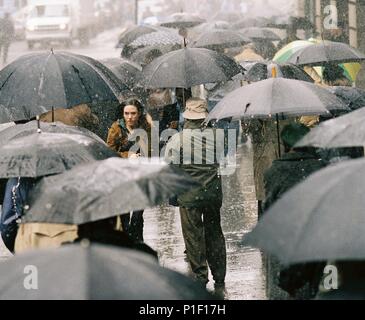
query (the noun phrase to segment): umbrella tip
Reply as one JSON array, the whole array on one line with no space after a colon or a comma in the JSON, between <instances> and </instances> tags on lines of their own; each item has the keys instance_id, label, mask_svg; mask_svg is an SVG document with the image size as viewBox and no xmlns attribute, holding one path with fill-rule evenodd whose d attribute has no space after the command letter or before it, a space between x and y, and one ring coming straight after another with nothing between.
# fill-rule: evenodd
<instances>
[{"instance_id":1,"label":"umbrella tip","mask_svg":"<svg viewBox=\"0 0 365 320\"><path fill-rule=\"evenodd\" d=\"M90 247L91 243L90 240L86 239L82 239L80 244L82 248L86 249Z\"/></svg>"}]
</instances>

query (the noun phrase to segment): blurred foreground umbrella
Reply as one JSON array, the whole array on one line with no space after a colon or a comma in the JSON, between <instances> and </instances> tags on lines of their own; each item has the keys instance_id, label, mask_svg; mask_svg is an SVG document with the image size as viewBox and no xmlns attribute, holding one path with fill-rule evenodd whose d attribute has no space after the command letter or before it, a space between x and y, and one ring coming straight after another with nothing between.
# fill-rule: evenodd
<instances>
[{"instance_id":1,"label":"blurred foreground umbrella","mask_svg":"<svg viewBox=\"0 0 365 320\"><path fill-rule=\"evenodd\" d=\"M261 61L256 62L241 62L241 64L247 71L244 76L245 79L250 82L255 82L264 80L272 77L273 69L274 67L276 71L276 77L283 78L298 80L309 82L313 83L314 81L304 70L297 66L292 64L280 64L273 62Z\"/></svg>"},{"instance_id":2,"label":"blurred foreground umbrella","mask_svg":"<svg viewBox=\"0 0 365 320\"><path fill-rule=\"evenodd\" d=\"M287 60L287 62L299 65L310 65L314 66L318 65L322 65L329 62L338 63L336 64L351 62L359 62L365 60L365 54L356 49L351 47L348 45L343 43L326 41L326 42L319 43L307 46L294 53Z\"/></svg>"},{"instance_id":3,"label":"blurred foreground umbrella","mask_svg":"<svg viewBox=\"0 0 365 320\"><path fill-rule=\"evenodd\" d=\"M358 88L354 87L350 87L336 86L337 87L333 87L329 88L329 91L333 93L338 97L352 109L352 110L356 110L365 107L365 90L363 89Z\"/></svg>"},{"instance_id":4,"label":"blurred foreground umbrella","mask_svg":"<svg viewBox=\"0 0 365 320\"><path fill-rule=\"evenodd\" d=\"M179 170L161 162L149 162L149 160L135 161L114 158L103 161L96 162L86 165L80 166L63 174L43 179L34 189L29 200L30 211L26 212L25 221L30 222L40 222L70 224L80 224L105 219L126 212L141 210L160 204L174 195L186 192L197 185L191 178Z\"/></svg>"},{"instance_id":5,"label":"blurred foreground umbrella","mask_svg":"<svg viewBox=\"0 0 365 320\"><path fill-rule=\"evenodd\" d=\"M285 116L294 116L329 114L333 110L340 110L349 111L349 108L336 96L325 89L313 84L307 82L296 80L280 78L272 78L266 80L260 81L238 89L227 95L213 110L208 116L207 121L229 118L239 119L244 118L270 118L276 115Z\"/></svg>"},{"instance_id":6,"label":"blurred foreground umbrella","mask_svg":"<svg viewBox=\"0 0 365 320\"><path fill-rule=\"evenodd\" d=\"M29 120L37 115L50 111L54 108L70 108L76 105L118 101L118 96L121 91L128 90L109 69L91 58L67 53L37 53L24 56L18 59L0 71L0 122L6 122L22 120Z\"/></svg>"},{"instance_id":7,"label":"blurred foreground umbrella","mask_svg":"<svg viewBox=\"0 0 365 320\"><path fill-rule=\"evenodd\" d=\"M190 88L196 85L210 83L227 81L239 73L243 73L244 69L232 59L225 55L223 55L211 50L199 48L186 48L171 52L155 60L143 69L143 77L139 83L146 88Z\"/></svg>"},{"instance_id":8,"label":"blurred foreground umbrella","mask_svg":"<svg viewBox=\"0 0 365 320\"><path fill-rule=\"evenodd\" d=\"M308 262L335 260L365 260L365 215L364 211L365 199L363 192L365 185L365 160L361 160L349 161L327 168L316 173L284 195L279 201L270 208L256 228L245 237L244 244L260 248L269 253L278 257L283 264L292 264Z\"/></svg>"},{"instance_id":9,"label":"blurred foreground umbrella","mask_svg":"<svg viewBox=\"0 0 365 320\"><path fill-rule=\"evenodd\" d=\"M53 133L37 133L22 137L9 141L7 144L0 147L0 178L25 177L35 178L54 174L58 174L70 169L77 165L118 156L115 152L110 149L107 145L85 135Z\"/></svg>"},{"instance_id":10,"label":"blurred foreground umbrella","mask_svg":"<svg viewBox=\"0 0 365 320\"><path fill-rule=\"evenodd\" d=\"M75 134L80 135L84 135L101 143L104 144L104 141L95 134L85 128L66 125L60 122L56 122L52 123L40 122L41 132L54 133ZM32 121L25 124L19 124L15 126L10 127L0 132L0 146L6 144L10 141L14 139L28 136L37 133L38 127L37 121Z\"/></svg>"},{"instance_id":11,"label":"blurred foreground umbrella","mask_svg":"<svg viewBox=\"0 0 365 320\"><path fill-rule=\"evenodd\" d=\"M263 40L276 41L280 41L281 39L277 34L270 30L264 28L250 27L252 28L247 28L239 30L240 33L247 38L249 38L253 40Z\"/></svg>"},{"instance_id":12,"label":"blurred foreground umbrella","mask_svg":"<svg viewBox=\"0 0 365 320\"><path fill-rule=\"evenodd\" d=\"M0 300L12 299L19 300L208 300L215 299L202 286L183 275L174 271L160 267L156 261L148 255L140 252L110 246L92 245L87 246L83 245L69 245L53 250L42 250L18 256L0 264ZM26 290L24 286L24 269L30 266L37 266L38 282L38 290Z\"/></svg>"},{"instance_id":13,"label":"blurred foreground umbrella","mask_svg":"<svg viewBox=\"0 0 365 320\"><path fill-rule=\"evenodd\" d=\"M157 31L159 32L150 33L139 37L131 43L128 45L133 48L137 48L149 46L158 46L173 45L178 44L183 45L184 39L184 38L177 34L172 32L162 31Z\"/></svg>"},{"instance_id":14,"label":"blurred foreground umbrella","mask_svg":"<svg viewBox=\"0 0 365 320\"><path fill-rule=\"evenodd\" d=\"M365 147L365 130L364 126L365 118L365 107L358 110L337 118L323 122L317 127L313 129L298 143L296 147L307 147L328 148L326 149L334 148L357 147Z\"/></svg>"},{"instance_id":15,"label":"blurred foreground umbrella","mask_svg":"<svg viewBox=\"0 0 365 320\"><path fill-rule=\"evenodd\" d=\"M210 31L204 33L195 41L189 46L199 48L205 48L214 50L215 49L221 49L233 47L239 47L252 41L248 38L246 38L239 33L235 31L227 30L216 30Z\"/></svg>"},{"instance_id":16,"label":"blurred foreground umbrella","mask_svg":"<svg viewBox=\"0 0 365 320\"><path fill-rule=\"evenodd\" d=\"M139 77L142 70L141 66L131 61L125 60L118 58L111 58L107 59L100 61L109 68L117 77L131 89L135 87L138 76Z\"/></svg>"},{"instance_id":17,"label":"blurred foreground umbrella","mask_svg":"<svg viewBox=\"0 0 365 320\"><path fill-rule=\"evenodd\" d=\"M167 18L165 22L161 23L161 26L178 29L192 28L205 22L207 21L198 17L198 16L187 13L176 13Z\"/></svg>"}]
</instances>

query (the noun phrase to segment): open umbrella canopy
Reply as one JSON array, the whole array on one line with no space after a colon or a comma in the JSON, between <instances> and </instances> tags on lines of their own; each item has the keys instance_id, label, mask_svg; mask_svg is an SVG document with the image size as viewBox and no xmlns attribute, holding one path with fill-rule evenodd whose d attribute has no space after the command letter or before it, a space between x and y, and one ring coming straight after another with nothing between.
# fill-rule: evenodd
<instances>
[{"instance_id":1,"label":"open umbrella canopy","mask_svg":"<svg viewBox=\"0 0 365 320\"><path fill-rule=\"evenodd\" d=\"M266 27L270 20L268 18L262 17L256 17L252 18L244 18L234 23L233 22L232 29L234 30L247 28L254 27Z\"/></svg>"},{"instance_id":2,"label":"open umbrella canopy","mask_svg":"<svg viewBox=\"0 0 365 320\"><path fill-rule=\"evenodd\" d=\"M80 224L105 219L126 212L141 210L160 204L171 196L189 191L198 185L189 176L165 163L150 160L134 161L115 158L80 166L63 174L43 179L32 192L29 199L29 211L26 210L25 221L38 222L69 224Z\"/></svg>"},{"instance_id":3,"label":"open umbrella canopy","mask_svg":"<svg viewBox=\"0 0 365 320\"><path fill-rule=\"evenodd\" d=\"M347 161L320 171L311 176L305 181L288 192L270 208L254 230L244 238L244 244L260 248L278 257L283 264L292 264L321 261L360 260L365 260L365 215L364 211L365 199L363 192L365 185L365 159L351 161Z\"/></svg>"},{"instance_id":4,"label":"open umbrella canopy","mask_svg":"<svg viewBox=\"0 0 365 320\"><path fill-rule=\"evenodd\" d=\"M323 122L317 127L313 129L298 143L296 147L307 147L328 148L326 149L334 148L357 147L365 147L365 130L364 126L365 118L365 107L358 110L337 118Z\"/></svg>"},{"instance_id":5,"label":"open umbrella canopy","mask_svg":"<svg viewBox=\"0 0 365 320\"><path fill-rule=\"evenodd\" d=\"M240 33L247 38L249 38L252 40L258 40L256 39L263 40L276 41L280 41L281 39L276 33L270 30L263 28L253 27L249 27L251 28L246 28L239 30Z\"/></svg>"},{"instance_id":6,"label":"open umbrella canopy","mask_svg":"<svg viewBox=\"0 0 365 320\"><path fill-rule=\"evenodd\" d=\"M311 83L297 80L278 78L272 78L251 84L235 90L226 96L213 110L208 116L206 122L228 118L238 119L245 118L270 118L276 115L287 116L318 115L323 114L328 114L333 110L340 110L349 111L349 108L336 96L325 89Z\"/></svg>"},{"instance_id":7,"label":"open umbrella canopy","mask_svg":"<svg viewBox=\"0 0 365 320\"><path fill-rule=\"evenodd\" d=\"M130 60L131 60L141 65L145 65L149 63L155 59L169 52L181 49L181 43L173 45L160 45L150 46L138 49L131 55ZM141 74L138 75L141 76Z\"/></svg>"},{"instance_id":8,"label":"open umbrella canopy","mask_svg":"<svg viewBox=\"0 0 365 320\"><path fill-rule=\"evenodd\" d=\"M286 29L290 26L292 26L298 30L302 29L303 30L310 30L314 28L313 24L312 23L308 18L304 17L296 17L285 15L277 15L279 16L274 16L268 19L265 26L271 28Z\"/></svg>"},{"instance_id":9,"label":"open umbrella canopy","mask_svg":"<svg viewBox=\"0 0 365 320\"><path fill-rule=\"evenodd\" d=\"M146 88L190 88L196 85L210 83L227 81L237 74L244 72L244 69L233 60L227 56L208 49L198 48L185 48L183 49L174 51L158 58L148 65L143 70L143 75L140 84Z\"/></svg>"},{"instance_id":10,"label":"open umbrella canopy","mask_svg":"<svg viewBox=\"0 0 365 320\"><path fill-rule=\"evenodd\" d=\"M136 63L126 60L118 58L110 58L100 61L105 65L121 80L121 82L126 84L130 88L134 88L136 84L137 78L139 77L142 70L142 67Z\"/></svg>"},{"instance_id":11,"label":"open umbrella canopy","mask_svg":"<svg viewBox=\"0 0 365 320\"><path fill-rule=\"evenodd\" d=\"M176 13L168 17L163 23L159 24L164 27L173 28L177 29L192 28L205 22L207 21L195 15L187 13Z\"/></svg>"},{"instance_id":12,"label":"open umbrella canopy","mask_svg":"<svg viewBox=\"0 0 365 320\"><path fill-rule=\"evenodd\" d=\"M333 93L347 104L352 110L356 110L365 107L365 90L358 88L354 87L334 86L336 87L331 87L330 86L329 91Z\"/></svg>"},{"instance_id":13,"label":"open umbrella canopy","mask_svg":"<svg viewBox=\"0 0 365 320\"><path fill-rule=\"evenodd\" d=\"M107 145L85 135L58 133L35 133L30 135L12 140L5 145L0 145L0 178L26 177L33 178L61 173L72 168L77 165L118 156L118 154L111 150Z\"/></svg>"},{"instance_id":14,"label":"open umbrella canopy","mask_svg":"<svg viewBox=\"0 0 365 320\"><path fill-rule=\"evenodd\" d=\"M217 48L222 49L232 47L239 47L252 41L250 39L243 36L238 32L230 30L214 30L206 32L199 36L200 37L189 46L191 47L202 48L213 49L213 50Z\"/></svg>"},{"instance_id":15,"label":"open umbrella canopy","mask_svg":"<svg viewBox=\"0 0 365 320\"><path fill-rule=\"evenodd\" d=\"M302 49L306 47L311 46L317 43L318 45L324 41L312 38L308 40L300 40L294 41L290 43L277 52L273 59L276 62L282 63L286 63ZM344 75L350 80L354 82L357 78L358 73L361 69L361 64L354 62L352 63L344 63L339 65L344 71ZM323 67L316 67L314 68L320 78L322 76ZM326 44L329 41L325 41Z\"/></svg>"},{"instance_id":16,"label":"open umbrella canopy","mask_svg":"<svg viewBox=\"0 0 365 320\"><path fill-rule=\"evenodd\" d=\"M39 128L42 132L53 133L60 133L71 134L84 135L101 143L105 142L95 134L85 128L66 125L60 122L49 123L43 122L39 122ZM38 127L37 121L32 121L25 124L19 124L15 126L10 127L0 132L0 145L6 145L10 141L17 138L24 137L37 133Z\"/></svg>"},{"instance_id":17,"label":"open umbrella canopy","mask_svg":"<svg viewBox=\"0 0 365 320\"><path fill-rule=\"evenodd\" d=\"M202 34L202 33L211 31L220 30L226 30L230 29L230 25L228 22L224 21L216 21L214 22L207 22L199 25L189 30L189 38L191 38L196 39L198 35Z\"/></svg>"},{"instance_id":18,"label":"open umbrella canopy","mask_svg":"<svg viewBox=\"0 0 365 320\"><path fill-rule=\"evenodd\" d=\"M296 65L290 64L285 63L281 64L270 61L259 61L255 62L241 62L241 64L247 71L244 77L247 81L251 82L255 82L264 80L273 77L273 76L304 81L313 83L314 81L305 71Z\"/></svg>"},{"instance_id":19,"label":"open umbrella canopy","mask_svg":"<svg viewBox=\"0 0 365 320\"><path fill-rule=\"evenodd\" d=\"M177 34L173 32L167 31L160 31L156 32L143 35L139 37L128 45L133 48L137 48L149 46L156 46L173 45L178 44L183 45L184 38Z\"/></svg>"},{"instance_id":20,"label":"open umbrella canopy","mask_svg":"<svg viewBox=\"0 0 365 320\"><path fill-rule=\"evenodd\" d=\"M329 62L338 63L357 62L365 60L365 54L356 49L351 47L348 45L343 43L326 41L327 42L317 43L312 45L306 46L293 54L290 58L287 59L287 62L299 65L310 65L314 66L318 65L322 65Z\"/></svg>"},{"instance_id":21,"label":"open umbrella canopy","mask_svg":"<svg viewBox=\"0 0 365 320\"><path fill-rule=\"evenodd\" d=\"M68 53L52 53L35 53L21 57L0 71L0 122L6 122L22 120L29 120L37 115L47 112L53 108L70 108L77 105L111 101L118 102L118 96L122 90L128 91L127 87L122 84L110 70L98 62L90 58Z\"/></svg>"},{"instance_id":22,"label":"open umbrella canopy","mask_svg":"<svg viewBox=\"0 0 365 320\"><path fill-rule=\"evenodd\" d=\"M156 32L162 30L160 29L162 28L148 25L138 25L140 26L135 26L127 29L126 31L121 34L118 40L117 48L123 48L123 47L128 45L138 38L138 37L151 33Z\"/></svg>"},{"instance_id":23,"label":"open umbrella canopy","mask_svg":"<svg viewBox=\"0 0 365 320\"><path fill-rule=\"evenodd\" d=\"M41 250L17 256L0 264L0 300L6 300L138 300L208 300L215 299L203 287L186 276L171 270L160 267L156 261L147 254L131 250L108 246L92 244L88 246L82 245L67 245L59 249L51 250ZM28 290L24 287L25 271L30 266L37 268L38 282L38 290Z\"/></svg>"}]
</instances>

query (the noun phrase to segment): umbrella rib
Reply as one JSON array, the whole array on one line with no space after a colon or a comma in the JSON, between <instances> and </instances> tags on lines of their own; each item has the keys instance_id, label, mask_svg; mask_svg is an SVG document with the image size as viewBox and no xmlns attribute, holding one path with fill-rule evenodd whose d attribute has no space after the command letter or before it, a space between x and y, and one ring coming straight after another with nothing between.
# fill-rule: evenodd
<instances>
[{"instance_id":1,"label":"umbrella rib","mask_svg":"<svg viewBox=\"0 0 365 320\"><path fill-rule=\"evenodd\" d=\"M103 75L104 74L97 69L99 68L95 68L89 61L82 59L77 55L72 55L72 57L81 62L84 63L90 67L94 72L98 74L101 78L108 86L111 90L117 99L118 95L118 94L115 90L114 85L113 83L113 87L110 83L112 81L110 81ZM83 81L80 76L81 81L83 82ZM119 100L118 98L117 100Z\"/></svg>"},{"instance_id":2,"label":"umbrella rib","mask_svg":"<svg viewBox=\"0 0 365 320\"><path fill-rule=\"evenodd\" d=\"M4 81L0 88L0 92L1 91L12 75L13 75L15 71L14 69Z\"/></svg>"}]
</instances>

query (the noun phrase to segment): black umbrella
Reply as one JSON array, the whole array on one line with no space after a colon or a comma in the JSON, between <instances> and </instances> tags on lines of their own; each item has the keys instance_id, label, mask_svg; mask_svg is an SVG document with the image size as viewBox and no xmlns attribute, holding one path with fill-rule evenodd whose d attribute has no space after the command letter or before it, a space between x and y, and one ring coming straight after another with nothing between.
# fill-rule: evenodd
<instances>
[{"instance_id":1,"label":"black umbrella","mask_svg":"<svg viewBox=\"0 0 365 320\"><path fill-rule=\"evenodd\" d=\"M253 62L241 62L241 65L247 70L244 77L246 81L253 82L261 81L272 77L274 71L275 77L299 80L314 83L314 81L304 70L299 67L295 65L286 63L282 64L270 61L261 61Z\"/></svg>"},{"instance_id":2,"label":"black umbrella","mask_svg":"<svg viewBox=\"0 0 365 320\"><path fill-rule=\"evenodd\" d=\"M282 78L272 78L248 85L238 89L227 95L214 109L209 115L206 121L217 120L228 118L240 119L243 118L270 118L276 115L285 116L320 115L329 113L333 110L340 110L349 111L346 105L338 98L327 90L309 82Z\"/></svg>"},{"instance_id":3,"label":"black umbrella","mask_svg":"<svg viewBox=\"0 0 365 320\"><path fill-rule=\"evenodd\" d=\"M53 108L70 108L77 105L113 101L118 102L118 96L122 90L128 90L116 77L111 71L101 64L90 58L67 53L52 53L37 53L24 56L18 59L0 71L0 122L7 122L21 120L28 120L37 115L49 111Z\"/></svg>"},{"instance_id":4,"label":"black umbrella","mask_svg":"<svg viewBox=\"0 0 365 320\"><path fill-rule=\"evenodd\" d=\"M60 175L43 179L33 190L29 200L29 206L30 210L26 212L25 221L70 224L80 224L105 219L126 212L141 210L160 204L174 195L186 192L198 185L191 178L179 170L164 163L148 162L150 160L132 161L115 158L97 162L81 166Z\"/></svg>"},{"instance_id":5,"label":"black umbrella","mask_svg":"<svg viewBox=\"0 0 365 320\"><path fill-rule=\"evenodd\" d=\"M150 33L156 32L161 30L162 29L158 27L143 25L139 25L141 26L136 26L129 28L124 32L121 34L118 40L117 48L122 48L127 45L131 43L139 37Z\"/></svg>"},{"instance_id":6,"label":"black umbrella","mask_svg":"<svg viewBox=\"0 0 365 320\"><path fill-rule=\"evenodd\" d=\"M365 118L365 107L358 110L337 118L323 122L317 127L311 130L297 145L297 147L311 146L319 148L324 148L328 149L335 148L358 147L365 147L365 130L364 126Z\"/></svg>"},{"instance_id":7,"label":"black umbrella","mask_svg":"<svg viewBox=\"0 0 365 320\"><path fill-rule=\"evenodd\" d=\"M141 65L145 65L149 63L155 59L169 52L181 49L181 43L173 45L162 45L150 46L138 49L131 55L130 59L135 62Z\"/></svg>"},{"instance_id":8,"label":"black umbrella","mask_svg":"<svg viewBox=\"0 0 365 320\"><path fill-rule=\"evenodd\" d=\"M195 41L189 46L198 48L217 49L221 49L233 47L239 47L252 41L250 39L243 36L239 33L235 31L227 30L216 30L210 31L204 33Z\"/></svg>"},{"instance_id":9,"label":"black umbrella","mask_svg":"<svg viewBox=\"0 0 365 320\"><path fill-rule=\"evenodd\" d=\"M196 48L186 48L171 52L155 60L143 69L143 77L140 83L146 88L190 88L196 85L210 83L227 81L239 73L243 73L244 69L232 59L227 56L208 49Z\"/></svg>"},{"instance_id":10,"label":"black umbrella","mask_svg":"<svg viewBox=\"0 0 365 320\"><path fill-rule=\"evenodd\" d=\"M276 33L270 30L263 28L253 27L249 27L251 28L246 28L239 30L240 33L247 38L249 38L253 40L263 40L276 41L280 41L281 39Z\"/></svg>"},{"instance_id":11,"label":"black umbrella","mask_svg":"<svg viewBox=\"0 0 365 320\"><path fill-rule=\"evenodd\" d=\"M356 49L351 47L347 44L336 42L325 41L325 42L320 43L308 46L292 54L292 56L287 59L287 63L293 63L299 65L312 65L312 66L325 64L329 62L333 62L337 64L351 62L361 61L365 60L365 54Z\"/></svg>"},{"instance_id":12,"label":"black umbrella","mask_svg":"<svg viewBox=\"0 0 365 320\"><path fill-rule=\"evenodd\" d=\"M0 266L0 300L12 299L17 300L208 300L215 299L203 287L186 276L171 270L160 267L156 261L145 253L109 246L93 245L82 245L67 245L59 249L51 250L42 250L14 257L8 261L2 262ZM24 284L27 272L33 270L37 271L38 286L36 290L27 290Z\"/></svg>"},{"instance_id":13,"label":"black umbrella","mask_svg":"<svg viewBox=\"0 0 365 320\"><path fill-rule=\"evenodd\" d=\"M328 88L329 91L333 93L338 97L345 103L353 110L356 110L365 107L365 90L360 88L353 87L335 86L336 87L332 87Z\"/></svg>"},{"instance_id":14,"label":"black umbrella","mask_svg":"<svg viewBox=\"0 0 365 320\"><path fill-rule=\"evenodd\" d=\"M110 58L100 61L105 65L121 80L121 82L126 84L131 89L135 87L137 79L139 78L142 70L142 67L136 63L128 60L124 60L119 58Z\"/></svg>"},{"instance_id":15,"label":"black umbrella","mask_svg":"<svg viewBox=\"0 0 365 320\"><path fill-rule=\"evenodd\" d=\"M158 32L150 33L137 38L137 39L130 43L129 46L133 48L139 48L149 46L157 46L174 45L178 44L183 45L184 41L184 38L177 34L172 32L166 31L160 31Z\"/></svg>"},{"instance_id":16,"label":"black umbrella","mask_svg":"<svg viewBox=\"0 0 365 320\"><path fill-rule=\"evenodd\" d=\"M165 27L179 29L192 28L205 22L207 22L205 20L195 15L187 13L175 13L166 19L166 21L160 24L160 25Z\"/></svg>"},{"instance_id":17,"label":"black umbrella","mask_svg":"<svg viewBox=\"0 0 365 320\"><path fill-rule=\"evenodd\" d=\"M105 142L95 134L90 131L86 129L81 127L69 126L59 122L48 123L44 122L31 121L25 124L19 124L15 126L10 127L0 132L0 146L6 144L10 141L17 138L24 137L37 133L38 127L42 132L53 133L64 133L71 134L84 135L101 143Z\"/></svg>"},{"instance_id":18,"label":"black umbrella","mask_svg":"<svg viewBox=\"0 0 365 320\"><path fill-rule=\"evenodd\" d=\"M77 165L118 156L115 152L110 149L106 144L84 135L53 133L36 133L27 136L14 139L10 141L5 145L0 146L0 178L27 177L34 178L49 175L61 173Z\"/></svg>"},{"instance_id":19,"label":"black umbrella","mask_svg":"<svg viewBox=\"0 0 365 320\"><path fill-rule=\"evenodd\" d=\"M363 193L365 186L365 160L348 161L328 168L316 173L284 195L279 201L270 208L256 228L245 239L244 244L258 247L278 257L283 264L293 264L305 262L351 260L365 260L365 216L364 212L365 200Z\"/></svg>"}]
</instances>

